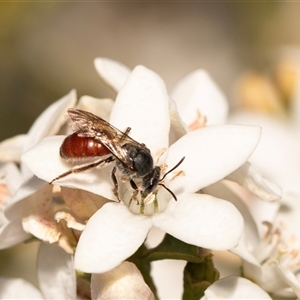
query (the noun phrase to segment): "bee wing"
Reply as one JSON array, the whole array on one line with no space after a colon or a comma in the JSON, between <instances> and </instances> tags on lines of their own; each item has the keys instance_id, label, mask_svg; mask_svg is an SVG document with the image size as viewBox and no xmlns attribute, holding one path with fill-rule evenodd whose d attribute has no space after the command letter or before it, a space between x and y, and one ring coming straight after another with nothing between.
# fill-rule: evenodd
<instances>
[{"instance_id":1,"label":"bee wing","mask_svg":"<svg viewBox=\"0 0 300 300\"><path fill-rule=\"evenodd\" d=\"M69 124L73 131L78 131L82 133L82 136L91 137L95 137L99 131L104 131L104 130L108 131L109 125L110 124L103 119L89 112L77 109L68 109L69 120Z\"/></svg>"},{"instance_id":2,"label":"bee wing","mask_svg":"<svg viewBox=\"0 0 300 300\"><path fill-rule=\"evenodd\" d=\"M128 134L131 128L127 128L126 132L122 132L103 119L91 113L82 110L74 109L68 109L68 113L70 121L70 125L74 131L79 131L79 135L94 138L102 144L120 161L125 165L134 171L133 162L128 156L126 152L122 147L124 144L128 143L137 145L138 147L142 147L146 149L150 152L143 143L141 144L129 137Z\"/></svg>"}]
</instances>

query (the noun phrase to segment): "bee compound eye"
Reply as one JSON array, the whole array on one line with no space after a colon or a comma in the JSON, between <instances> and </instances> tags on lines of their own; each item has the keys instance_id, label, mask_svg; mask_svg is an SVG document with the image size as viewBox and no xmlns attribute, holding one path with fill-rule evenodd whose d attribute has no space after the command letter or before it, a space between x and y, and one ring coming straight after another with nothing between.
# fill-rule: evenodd
<instances>
[{"instance_id":1,"label":"bee compound eye","mask_svg":"<svg viewBox=\"0 0 300 300\"><path fill-rule=\"evenodd\" d=\"M160 175L161 171L160 167L156 166L156 167L152 169L152 170L149 174L144 177L142 182L144 191L147 194L151 193L157 186L159 184L160 180Z\"/></svg>"},{"instance_id":2,"label":"bee compound eye","mask_svg":"<svg viewBox=\"0 0 300 300\"><path fill-rule=\"evenodd\" d=\"M134 160L134 165L136 170L137 176L142 177L148 174L153 168L153 160L151 155L145 151L140 151Z\"/></svg>"}]
</instances>

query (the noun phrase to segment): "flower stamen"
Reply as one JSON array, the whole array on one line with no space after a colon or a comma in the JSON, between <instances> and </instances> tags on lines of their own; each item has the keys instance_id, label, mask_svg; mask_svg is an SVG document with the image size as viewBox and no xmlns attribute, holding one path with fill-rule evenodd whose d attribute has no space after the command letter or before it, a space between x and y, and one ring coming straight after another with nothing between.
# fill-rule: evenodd
<instances>
[{"instance_id":1,"label":"flower stamen","mask_svg":"<svg viewBox=\"0 0 300 300\"><path fill-rule=\"evenodd\" d=\"M207 117L204 115L197 109L196 114L197 114L195 120L188 126L191 131L202 128L206 127L207 123Z\"/></svg>"}]
</instances>

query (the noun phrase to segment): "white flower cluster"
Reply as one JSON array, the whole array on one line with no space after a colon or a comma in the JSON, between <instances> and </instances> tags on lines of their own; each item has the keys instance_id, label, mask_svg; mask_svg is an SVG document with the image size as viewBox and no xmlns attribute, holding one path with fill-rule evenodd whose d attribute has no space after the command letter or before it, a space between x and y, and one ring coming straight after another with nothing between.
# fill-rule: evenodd
<instances>
[{"instance_id":1,"label":"white flower cluster","mask_svg":"<svg viewBox=\"0 0 300 300\"><path fill-rule=\"evenodd\" d=\"M84 96L77 102L75 90L47 108L35 122L27 134L15 137L0 143L0 249L5 249L26 241L33 236L42 241L39 253L37 275L39 283L39 289L21 279L1 278L0 298L79 299L155 299L137 268L125 260L136 252L155 228L184 242L199 247L214 250L230 251L242 258L243 276L231 276L220 279L207 288L202 299L271 299L270 294L300 296L300 284L296 276L299 270L299 256L285 237L284 228L280 227L280 234L274 223L280 207L281 192L279 188L263 178L261 174L248 160L258 145L261 137L261 128L257 126L227 124L228 105L225 98L205 72L198 70L186 76L168 93L164 82L157 74L143 66L138 66L132 71L119 63L108 59L97 58L94 65L100 76L117 94L116 99L100 99ZM117 172L117 179L119 184L118 199L114 193L111 174L114 163L85 172L73 172L49 184L54 179L71 169L74 165L60 157L59 149L65 139L71 132L66 123L65 113L69 107L90 112L103 119L122 131L130 127L129 136L148 147L155 163L164 174L173 167L184 157L182 163L163 179L163 185L157 185L145 202L134 199L132 185ZM166 282L158 282L158 295L163 298L172 297L164 294L163 287L170 284ZM92 273L90 282L79 277L79 272ZM267 223L267 231L262 230Z\"/></svg>"}]
</instances>

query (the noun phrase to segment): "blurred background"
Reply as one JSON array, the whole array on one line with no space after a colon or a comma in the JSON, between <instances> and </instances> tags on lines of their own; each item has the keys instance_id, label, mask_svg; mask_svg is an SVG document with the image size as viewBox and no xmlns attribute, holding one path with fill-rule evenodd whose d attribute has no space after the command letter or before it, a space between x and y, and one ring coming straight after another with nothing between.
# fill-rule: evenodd
<instances>
[{"instance_id":1,"label":"blurred background","mask_svg":"<svg viewBox=\"0 0 300 300\"><path fill-rule=\"evenodd\" d=\"M271 1L265 2L162 2L124 2L49 2L45 3L29 2L0 3L0 140L21 133L26 133L33 121L49 104L67 94L71 89L76 88L79 97L85 94L97 97L115 97L112 93L99 79L93 65L94 58L101 56L117 60L131 68L141 63L160 74L170 89L177 80L197 68L205 68L232 102L232 86L241 73L250 68L263 69L270 64L275 50L284 45L297 45L300 41L300 3Z\"/></svg>"}]
</instances>

